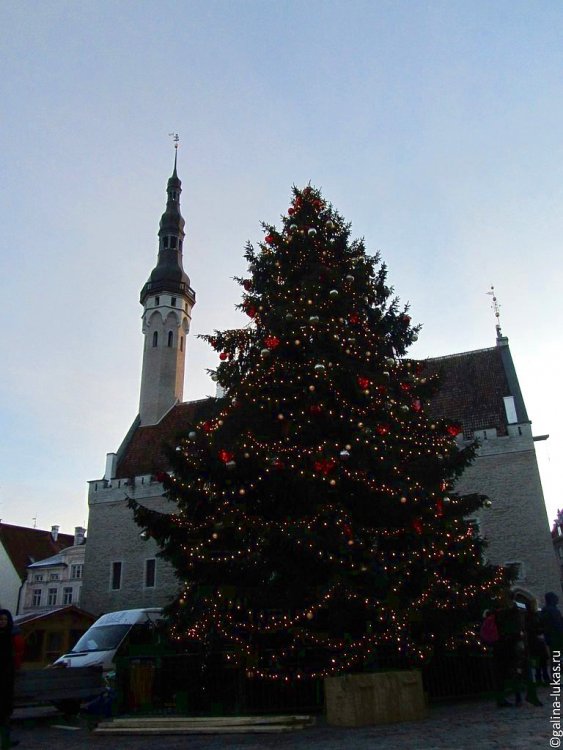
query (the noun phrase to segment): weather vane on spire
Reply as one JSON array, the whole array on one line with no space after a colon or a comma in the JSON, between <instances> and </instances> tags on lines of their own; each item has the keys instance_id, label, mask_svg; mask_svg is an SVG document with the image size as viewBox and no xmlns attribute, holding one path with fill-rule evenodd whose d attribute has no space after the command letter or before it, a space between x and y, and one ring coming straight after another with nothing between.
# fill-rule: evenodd
<instances>
[{"instance_id":1,"label":"weather vane on spire","mask_svg":"<svg viewBox=\"0 0 563 750\"><path fill-rule=\"evenodd\" d=\"M173 132L168 134L172 139L174 143L174 147L176 152L179 146L179 140L180 142L179 134Z\"/></svg>"},{"instance_id":2,"label":"weather vane on spire","mask_svg":"<svg viewBox=\"0 0 563 750\"><path fill-rule=\"evenodd\" d=\"M497 337L499 340L502 336L500 322L500 306L498 302L497 298L495 294L495 290L493 285L491 285L490 290L486 293L492 297L491 307L493 310L497 321L496 324Z\"/></svg>"}]
</instances>

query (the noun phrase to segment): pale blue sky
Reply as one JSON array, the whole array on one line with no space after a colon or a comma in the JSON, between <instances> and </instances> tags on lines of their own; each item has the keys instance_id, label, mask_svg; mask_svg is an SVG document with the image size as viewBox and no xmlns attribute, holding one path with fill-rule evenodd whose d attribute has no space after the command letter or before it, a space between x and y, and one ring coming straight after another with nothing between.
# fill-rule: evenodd
<instances>
[{"instance_id":1,"label":"pale blue sky","mask_svg":"<svg viewBox=\"0 0 563 750\"><path fill-rule=\"evenodd\" d=\"M214 393L205 369L216 364L215 355L194 334L248 322L233 309L241 293L231 277L244 272L243 243L261 238L260 220L275 222L287 207L292 183L319 185L373 252L379 249L390 268L390 280L403 301L410 300L413 320L425 325L413 356L437 356L495 345L495 321L486 292L495 283L502 317L535 434L552 435L537 446L550 518L561 503L556 466L562 455L563 404L560 393L561 241L563 234L563 4L559 2L414 2L205 0L200 2L4 0L0 5L0 173L2 177L0 274L4 314L0 390L0 516L4 522L45 527L58 523L65 532L87 521L86 481L102 476L106 452L116 450L137 411L142 342L138 294L155 262L157 231L174 154L167 133L180 132L179 174L183 182L182 209L188 225L184 262L197 296L188 351L185 398Z\"/></svg>"}]
</instances>

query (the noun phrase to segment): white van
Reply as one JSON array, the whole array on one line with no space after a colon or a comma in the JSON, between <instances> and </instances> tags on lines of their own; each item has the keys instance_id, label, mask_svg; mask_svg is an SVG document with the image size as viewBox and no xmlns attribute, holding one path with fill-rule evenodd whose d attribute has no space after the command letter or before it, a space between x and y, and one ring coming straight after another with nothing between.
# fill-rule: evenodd
<instances>
[{"instance_id":1,"label":"white van","mask_svg":"<svg viewBox=\"0 0 563 750\"><path fill-rule=\"evenodd\" d=\"M100 617L77 642L71 651L58 658L51 666L56 667L77 667L102 666L105 673L115 668L114 659L117 651L124 643L134 635L137 642L144 640L143 633L148 635L162 617L162 609L155 608L125 610L108 613Z\"/></svg>"}]
</instances>

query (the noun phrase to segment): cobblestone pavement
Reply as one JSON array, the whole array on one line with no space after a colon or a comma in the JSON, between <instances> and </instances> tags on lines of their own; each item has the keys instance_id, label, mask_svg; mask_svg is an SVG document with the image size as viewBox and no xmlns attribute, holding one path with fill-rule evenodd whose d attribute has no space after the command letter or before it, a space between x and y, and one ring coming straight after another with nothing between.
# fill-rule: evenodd
<instances>
[{"instance_id":1,"label":"cobblestone pavement","mask_svg":"<svg viewBox=\"0 0 563 750\"><path fill-rule=\"evenodd\" d=\"M253 734L239 735L126 736L107 736L92 734L81 721L73 722L80 728L57 728L65 723L58 719L16 721L12 737L21 741L21 750L154 750L239 750L376 750L503 750L540 749L558 746L550 744L552 704L547 690L542 690L543 707L535 707L525 703L522 707L498 709L493 703L480 701L431 707L428 718L415 722L353 729L328 727L321 718L315 727L284 734L268 735Z\"/></svg>"}]
</instances>

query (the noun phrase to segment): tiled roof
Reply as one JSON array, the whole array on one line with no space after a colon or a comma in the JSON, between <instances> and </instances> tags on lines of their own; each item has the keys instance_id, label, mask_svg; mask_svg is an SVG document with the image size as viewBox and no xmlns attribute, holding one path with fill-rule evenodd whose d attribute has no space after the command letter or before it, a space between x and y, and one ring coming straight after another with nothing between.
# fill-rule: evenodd
<instances>
[{"instance_id":1,"label":"tiled roof","mask_svg":"<svg viewBox=\"0 0 563 750\"><path fill-rule=\"evenodd\" d=\"M14 617L14 622L17 626L36 620L60 616L62 614L71 613L89 619L94 622L98 617L74 605L66 605L68 606L58 607L38 612L28 613Z\"/></svg>"},{"instance_id":2,"label":"tiled roof","mask_svg":"<svg viewBox=\"0 0 563 750\"><path fill-rule=\"evenodd\" d=\"M74 535L59 533L56 542L49 531L0 523L0 541L18 574L23 581L27 576L26 567L32 563L52 556L58 553L63 549L74 544Z\"/></svg>"},{"instance_id":3,"label":"tiled roof","mask_svg":"<svg viewBox=\"0 0 563 750\"><path fill-rule=\"evenodd\" d=\"M174 447L178 434L186 431L195 422L204 417L212 414L215 407L215 399L210 398L196 401L181 403L173 407L158 424L138 427L134 432L127 446L125 446L117 467L116 478L127 478L147 474L153 474L170 468L166 453L166 446Z\"/></svg>"},{"instance_id":4,"label":"tiled roof","mask_svg":"<svg viewBox=\"0 0 563 750\"><path fill-rule=\"evenodd\" d=\"M424 364L427 374L441 373L442 383L440 390L434 397L429 407L429 413L436 418L445 418L462 423L465 437L471 438L474 431L496 427L498 435L507 435L507 427L503 396L511 395L499 346L491 348L473 351L425 360ZM170 468L164 445L174 446L176 435L186 431L196 420L212 415L215 403L214 398L175 405L158 424L136 428L124 449L117 467L116 478L129 478L145 474L153 474Z\"/></svg>"},{"instance_id":5,"label":"tiled roof","mask_svg":"<svg viewBox=\"0 0 563 750\"><path fill-rule=\"evenodd\" d=\"M440 372L442 377L441 388L432 400L428 412L437 418L445 418L460 422L463 426L464 437L472 438L473 431L496 427L498 435L507 435L507 422L504 406L503 397L511 395L502 359L500 347L478 350L425 360L425 366L428 373Z\"/></svg>"}]
</instances>

